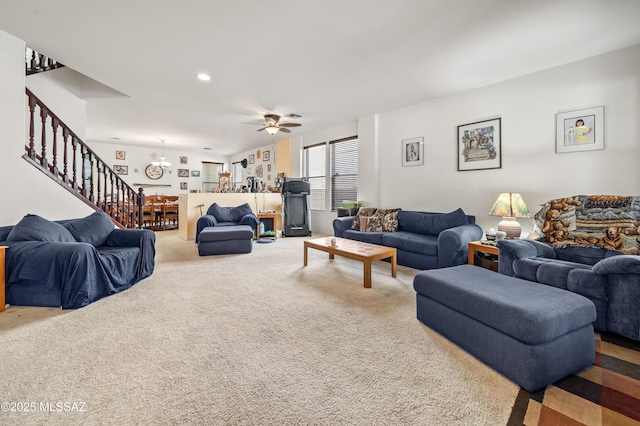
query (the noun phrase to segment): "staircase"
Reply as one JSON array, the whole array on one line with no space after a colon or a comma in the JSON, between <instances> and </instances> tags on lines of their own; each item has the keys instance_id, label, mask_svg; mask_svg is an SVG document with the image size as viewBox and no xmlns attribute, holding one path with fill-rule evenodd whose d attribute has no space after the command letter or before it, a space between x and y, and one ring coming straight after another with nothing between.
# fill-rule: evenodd
<instances>
[{"instance_id":1,"label":"staircase","mask_svg":"<svg viewBox=\"0 0 640 426\"><path fill-rule=\"evenodd\" d=\"M143 214L144 196L142 187L137 192L121 178L83 141L33 93L26 87L28 111L29 139L25 147L24 159L86 204L96 210L102 210L109 215L116 226L123 228L141 228L143 224ZM64 66L54 61L44 60L32 56L31 61L27 56L27 74L46 71ZM33 71L30 65L35 61L41 71Z\"/></svg>"}]
</instances>

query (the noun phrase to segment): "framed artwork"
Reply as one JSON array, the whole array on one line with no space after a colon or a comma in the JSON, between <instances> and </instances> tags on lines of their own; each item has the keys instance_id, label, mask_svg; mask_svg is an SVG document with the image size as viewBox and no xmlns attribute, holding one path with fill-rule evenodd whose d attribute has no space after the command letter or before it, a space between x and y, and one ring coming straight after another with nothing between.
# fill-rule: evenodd
<instances>
[{"instance_id":1,"label":"framed artwork","mask_svg":"<svg viewBox=\"0 0 640 426\"><path fill-rule=\"evenodd\" d=\"M163 168L160 166L156 166L152 164L150 164L146 166L145 170L145 174L149 179L156 180L160 179L163 176L164 172Z\"/></svg>"},{"instance_id":2,"label":"framed artwork","mask_svg":"<svg viewBox=\"0 0 640 426\"><path fill-rule=\"evenodd\" d=\"M191 170L191 177L200 177L200 171L198 170Z\"/></svg>"},{"instance_id":3,"label":"framed artwork","mask_svg":"<svg viewBox=\"0 0 640 426\"><path fill-rule=\"evenodd\" d=\"M262 153L263 159L263 161L269 161L270 157L270 151L263 151Z\"/></svg>"},{"instance_id":4,"label":"framed artwork","mask_svg":"<svg viewBox=\"0 0 640 426\"><path fill-rule=\"evenodd\" d=\"M501 118L486 120L458 126L458 171L462 171L501 168Z\"/></svg>"},{"instance_id":5,"label":"framed artwork","mask_svg":"<svg viewBox=\"0 0 640 426\"><path fill-rule=\"evenodd\" d=\"M556 114L556 153L563 153L604 149L604 128L603 124L604 116L604 106L595 107L563 112Z\"/></svg>"},{"instance_id":6,"label":"framed artwork","mask_svg":"<svg viewBox=\"0 0 640 426\"><path fill-rule=\"evenodd\" d=\"M186 156L180 156L180 164L188 164L188 157Z\"/></svg>"},{"instance_id":7,"label":"framed artwork","mask_svg":"<svg viewBox=\"0 0 640 426\"><path fill-rule=\"evenodd\" d=\"M253 164L255 160L254 159L254 154L250 154L248 158L249 160L249 164Z\"/></svg>"},{"instance_id":8,"label":"framed artwork","mask_svg":"<svg viewBox=\"0 0 640 426\"><path fill-rule=\"evenodd\" d=\"M186 190L188 189L188 185L187 182L180 182L180 189L182 190Z\"/></svg>"},{"instance_id":9,"label":"framed artwork","mask_svg":"<svg viewBox=\"0 0 640 426\"><path fill-rule=\"evenodd\" d=\"M114 172L119 175L128 175L128 166L124 165L114 165L113 168Z\"/></svg>"},{"instance_id":10,"label":"framed artwork","mask_svg":"<svg viewBox=\"0 0 640 426\"><path fill-rule=\"evenodd\" d=\"M126 152L124 151L116 150L116 159L119 160L125 160L126 154Z\"/></svg>"},{"instance_id":11,"label":"framed artwork","mask_svg":"<svg viewBox=\"0 0 640 426\"><path fill-rule=\"evenodd\" d=\"M258 150L256 152L256 158L259 159L260 159L260 156L261 152L262 151Z\"/></svg>"},{"instance_id":12,"label":"framed artwork","mask_svg":"<svg viewBox=\"0 0 640 426\"><path fill-rule=\"evenodd\" d=\"M189 177L189 170L187 169L178 169L178 177Z\"/></svg>"},{"instance_id":13,"label":"framed artwork","mask_svg":"<svg viewBox=\"0 0 640 426\"><path fill-rule=\"evenodd\" d=\"M424 164L424 145L423 136L414 138L402 140L402 166L416 166Z\"/></svg>"},{"instance_id":14,"label":"framed artwork","mask_svg":"<svg viewBox=\"0 0 640 426\"><path fill-rule=\"evenodd\" d=\"M271 171L271 164L268 164L267 167L267 171Z\"/></svg>"},{"instance_id":15,"label":"framed artwork","mask_svg":"<svg viewBox=\"0 0 640 426\"><path fill-rule=\"evenodd\" d=\"M247 175L251 175L251 168L249 168L251 167L247 168Z\"/></svg>"}]
</instances>

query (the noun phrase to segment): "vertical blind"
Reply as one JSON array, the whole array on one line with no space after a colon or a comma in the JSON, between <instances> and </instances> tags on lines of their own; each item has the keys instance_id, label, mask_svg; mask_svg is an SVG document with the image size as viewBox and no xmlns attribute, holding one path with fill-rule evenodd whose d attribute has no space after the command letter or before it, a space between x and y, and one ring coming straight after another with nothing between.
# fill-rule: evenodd
<instances>
[{"instance_id":1,"label":"vertical blind","mask_svg":"<svg viewBox=\"0 0 640 426\"><path fill-rule=\"evenodd\" d=\"M242 180L243 182L242 176L243 166L242 168L241 162L235 162L233 163L232 164L232 186L239 187L243 186L242 185Z\"/></svg>"},{"instance_id":2,"label":"vertical blind","mask_svg":"<svg viewBox=\"0 0 640 426\"><path fill-rule=\"evenodd\" d=\"M202 188L203 192L211 192L219 186L219 173L222 173L224 164L222 163L206 162L202 162Z\"/></svg>"},{"instance_id":3,"label":"vertical blind","mask_svg":"<svg viewBox=\"0 0 640 426\"><path fill-rule=\"evenodd\" d=\"M357 137L353 137L330 142L330 169L331 183L331 210L337 210L341 205L343 200L352 200L357 201L358 158L358 141Z\"/></svg>"},{"instance_id":4,"label":"vertical blind","mask_svg":"<svg viewBox=\"0 0 640 426\"><path fill-rule=\"evenodd\" d=\"M310 210L325 210L325 190L326 186L325 182L326 144L322 144L310 146L303 149L303 176L307 178L310 185L309 206Z\"/></svg>"}]
</instances>

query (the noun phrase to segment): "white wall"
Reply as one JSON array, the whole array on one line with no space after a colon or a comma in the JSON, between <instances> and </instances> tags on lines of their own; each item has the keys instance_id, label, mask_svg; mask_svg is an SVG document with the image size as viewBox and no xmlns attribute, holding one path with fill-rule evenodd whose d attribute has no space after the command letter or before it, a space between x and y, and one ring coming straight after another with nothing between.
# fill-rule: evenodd
<instances>
[{"instance_id":1,"label":"white wall","mask_svg":"<svg viewBox=\"0 0 640 426\"><path fill-rule=\"evenodd\" d=\"M113 169L115 165L128 166L128 175L119 175L127 184L137 190L140 183L145 184L170 185L169 187L161 186L144 188L144 193L148 195L177 195L196 190L202 189L202 161L225 163L225 171L229 171L229 162L226 156L217 157L208 151L196 152L168 148L170 142L165 142L164 150L159 140L157 148L122 145L127 141L116 141L112 143L105 143L94 141L87 141L88 144L107 165ZM156 180L149 179L145 174L145 168L153 161L158 161L163 153L167 161L171 163L171 173L164 173L162 177ZM125 151L125 160L116 159L116 150ZM188 177L179 177L179 169L188 170ZM200 176L190 176L193 170L200 171ZM180 163L181 157L186 157L187 164ZM187 189L181 189L181 183L187 183Z\"/></svg>"},{"instance_id":2,"label":"white wall","mask_svg":"<svg viewBox=\"0 0 640 426\"><path fill-rule=\"evenodd\" d=\"M447 212L461 207L469 214L475 215L482 228L496 227L501 218L486 215L500 192L520 192L533 214L539 209L539 205L549 199L580 194L640 195L640 130L640 45L597 57L529 75L473 91L411 106L379 115L379 150L376 158L362 151L376 146L375 120L368 118L359 121L361 147L359 170L370 175L369 170L380 170L377 179L360 177L358 192L374 199L377 186L380 196L378 207ZM502 169L457 172L457 126L500 115L502 122ZM604 105L605 150L555 154L555 116L557 112ZM425 143L425 161L423 166L401 167L401 140L423 135ZM523 235L527 235L534 223L529 219L520 219Z\"/></svg>"},{"instance_id":3,"label":"white wall","mask_svg":"<svg viewBox=\"0 0 640 426\"><path fill-rule=\"evenodd\" d=\"M2 154L0 158L0 196L4 201L4 208L0 209L0 226L15 224L27 213L37 214L52 220L85 216L93 212L90 208L34 167L21 158L25 152L24 147L26 139L25 126L26 97L25 92L25 43L4 32L0 31L0 110L0 145Z\"/></svg>"}]
</instances>

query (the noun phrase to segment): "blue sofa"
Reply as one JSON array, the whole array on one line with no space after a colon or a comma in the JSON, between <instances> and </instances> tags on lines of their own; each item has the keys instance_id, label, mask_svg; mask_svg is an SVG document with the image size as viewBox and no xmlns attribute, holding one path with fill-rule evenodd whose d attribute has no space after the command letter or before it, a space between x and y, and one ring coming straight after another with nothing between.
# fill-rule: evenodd
<instances>
[{"instance_id":1,"label":"blue sofa","mask_svg":"<svg viewBox=\"0 0 640 426\"><path fill-rule=\"evenodd\" d=\"M610 331L640 342L640 256L624 254L618 251L601 248L580 246L554 247L538 241L524 239L520 240L499 240L498 273L556 287L576 293L586 297L592 301L596 308L597 317L593 327L601 331Z\"/></svg>"},{"instance_id":2,"label":"blue sofa","mask_svg":"<svg viewBox=\"0 0 640 426\"><path fill-rule=\"evenodd\" d=\"M36 215L26 215L17 225L0 227L0 245L7 245L5 264L6 288L6 302L12 305L59 307L65 309L80 308L109 295L123 291L153 273L155 264L155 235L151 230L116 229L108 215L100 210L84 218L53 222Z\"/></svg>"},{"instance_id":3,"label":"blue sofa","mask_svg":"<svg viewBox=\"0 0 640 426\"><path fill-rule=\"evenodd\" d=\"M222 207L215 203L208 208L205 215L199 218L196 225L196 233L195 242L198 243L200 234L205 227L226 226L248 225L255 231L259 223L257 216L252 211L248 203L235 207Z\"/></svg>"},{"instance_id":4,"label":"blue sofa","mask_svg":"<svg viewBox=\"0 0 640 426\"><path fill-rule=\"evenodd\" d=\"M397 231L387 232L369 232L352 229L354 216L336 218L333 222L334 236L396 248L397 252L397 263L404 266L422 270L448 267L467 263L468 257L468 242L482 239L483 232L481 228L475 224L475 216L466 215L461 209L448 213L420 212L399 209L397 213Z\"/></svg>"}]
</instances>

